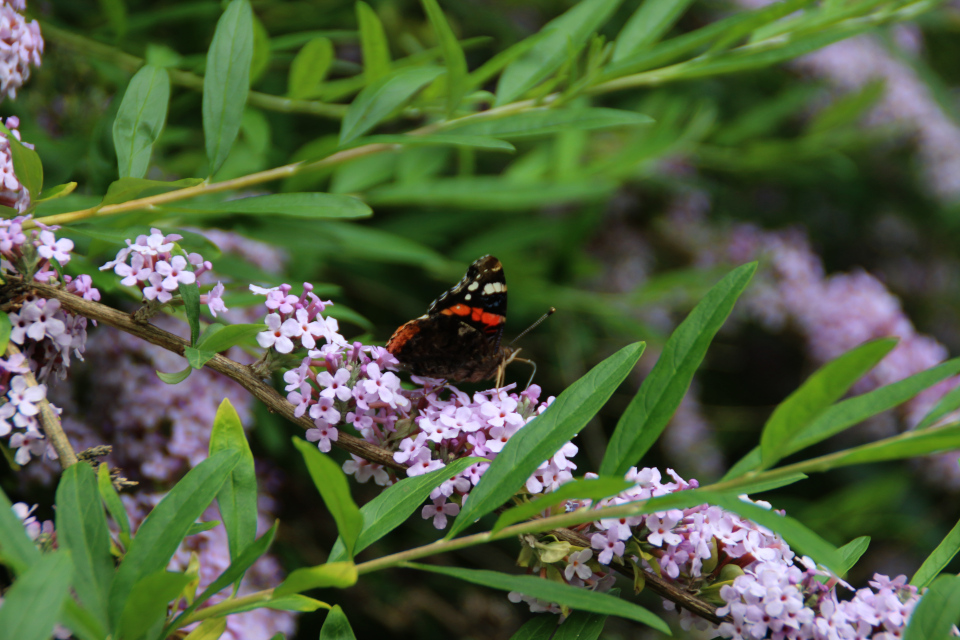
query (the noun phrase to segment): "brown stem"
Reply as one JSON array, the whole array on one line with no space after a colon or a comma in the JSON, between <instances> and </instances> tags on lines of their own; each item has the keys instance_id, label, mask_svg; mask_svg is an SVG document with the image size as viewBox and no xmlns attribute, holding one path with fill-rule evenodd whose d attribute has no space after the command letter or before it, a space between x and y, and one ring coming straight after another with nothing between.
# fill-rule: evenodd
<instances>
[{"instance_id":1,"label":"brown stem","mask_svg":"<svg viewBox=\"0 0 960 640\"><path fill-rule=\"evenodd\" d=\"M78 458L62 427L59 417L45 397L37 403L39 410L38 421L47 439L57 452L60 465L64 469L78 462ZM38 383L33 373L28 369L25 373L21 374L25 379L29 387L37 387ZM6 355L11 356L22 353L12 341L7 344Z\"/></svg>"},{"instance_id":2,"label":"brown stem","mask_svg":"<svg viewBox=\"0 0 960 640\"><path fill-rule=\"evenodd\" d=\"M87 300L61 289L32 281L29 286L41 297L60 300L64 309L119 329L182 356L189 342L175 335L149 324L137 323L130 315L103 304ZM248 367L221 355L216 355L205 366L226 376L237 382L274 412L306 429L315 428L310 418L294 416L295 407L271 386L253 375ZM399 471L405 471L405 467L394 461L391 452L348 434L340 433L338 441L332 444L369 461Z\"/></svg>"},{"instance_id":3,"label":"brown stem","mask_svg":"<svg viewBox=\"0 0 960 640\"><path fill-rule=\"evenodd\" d=\"M101 303L89 301L55 287L34 282L29 285L42 297L60 300L62 307L72 312L117 328L177 354L182 355L189 342L149 324L139 324L126 314ZM306 429L313 428L313 423L307 418L294 416L295 407L269 385L253 375L249 368L221 355L216 355L206 366L234 380L267 405L270 410ZM649 571L644 571L646 585L652 591L703 618L717 624L730 619L718 616L714 606L697 598ZM405 471L405 467L395 462L391 452L342 432L334 445L371 462L399 471ZM576 545L589 548L590 542L580 533L567 529L557 529L550 532L558 538ZM633 579L631 571L626 567L616 569Z\"/></svg>"}]
</instances>

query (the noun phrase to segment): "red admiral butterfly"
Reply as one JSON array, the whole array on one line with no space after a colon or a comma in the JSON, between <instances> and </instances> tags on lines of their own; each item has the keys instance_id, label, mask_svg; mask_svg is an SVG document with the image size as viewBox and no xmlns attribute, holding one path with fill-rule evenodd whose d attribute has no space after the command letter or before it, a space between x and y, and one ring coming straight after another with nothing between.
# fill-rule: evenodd
<instances>
[{"instance_id":1,"label":"red admiral butterfly","mask_svg":"<svg viewBox=\"0 0 960 640\"><path fill-rule=\"evenodd\" d=\"M496 258L488 255L480 258L471 265L460 282L431 303L425 315L408 322L397 329L387 343L386 349L396 357L405 368L415 375L445 379L453 381L477 382L497 377L497 387L502 385L504 367L515 359L519 349L501 345L507 306L507 288L501 262Z\"/></svg>"}]
</instances>

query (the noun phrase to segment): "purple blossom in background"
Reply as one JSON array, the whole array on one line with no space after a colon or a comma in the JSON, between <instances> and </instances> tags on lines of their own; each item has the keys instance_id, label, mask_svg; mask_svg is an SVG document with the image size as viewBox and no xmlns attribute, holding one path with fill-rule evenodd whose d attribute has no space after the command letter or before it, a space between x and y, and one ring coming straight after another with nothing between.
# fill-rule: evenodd
<instances>
[{"instance_id":1,"label":"purple blossom in background","mask_svg":"<svg viewBox=\"0 0 960 640\"><path fill-rule=\"evenodd\" d=\"M39 25L36 20L27 23L25 19L18 11L25 11L25 0L13 0L0 3L0 92L12 100L16 98L17 90L30 78L30 66L39 67L41 63L41 55L44 49L44 42L41 36Z\"/></svg>"},{"instance_id":2,"label":"purple blossom in background","mask_svg":"<svg viewBox=\"0 0 960 640\"><path fill-rule=\"evenodd\" d=\"M0 204L14 209L21 213L27 212L31 203L31 194L20 182L15 174L9 140L4 132L0 132ZM17 242L17 235L20 231L19 225L15 227L6 227L0 237L0 251L7 251L14 244L22 243L23 239ZM19 125L19 120L15 115L6 119L5 126L17 140L20 140ZM33 144L22 142L24 146L33 149ZM0 8L1 13L4 8Z\"/></svg>"}]
</instances>

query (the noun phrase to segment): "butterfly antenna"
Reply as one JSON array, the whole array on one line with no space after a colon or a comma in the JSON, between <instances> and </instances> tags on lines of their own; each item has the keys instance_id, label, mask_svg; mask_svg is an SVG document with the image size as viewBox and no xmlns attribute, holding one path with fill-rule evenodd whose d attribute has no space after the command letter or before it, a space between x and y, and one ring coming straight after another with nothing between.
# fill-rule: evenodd
<instances>
[{"instance_id":1,"label":"butterfly antenna","mask_svg":"<svg viewBox=\"0 0 960 640\"><path fill-rule=\"evenodd\" d=\"M515 338L511 341L510 346L516 342L538 326L544 321L551 315L556 312L555 307L550 307L546 313L544 314L536 321L533 324L523 331Z\"/></svg>"}]
</instances>

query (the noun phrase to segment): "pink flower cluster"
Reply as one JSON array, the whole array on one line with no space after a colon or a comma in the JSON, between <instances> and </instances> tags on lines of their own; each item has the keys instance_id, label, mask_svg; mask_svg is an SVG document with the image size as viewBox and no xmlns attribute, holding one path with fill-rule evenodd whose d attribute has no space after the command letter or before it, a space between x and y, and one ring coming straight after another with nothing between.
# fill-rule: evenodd
<instances>
[{"instance_id":1,"label":"pink flower cluster","mask_svg":"<svg viewBox=\"0 0 960 640\"><path fill-rule=\"evenodd\" d=\"M345 345L346 341L338 333L338 321L333 318L324 318L321 314L331 302L321 300L313 291L313 285L305 282L300 297L289 294L293 286L285 284L270 289L250 285L250 290L254 293L268 296L265 304L270 313L263 319L269 330L257 334L257 342L265 349L273 348L277 353L288 354L299 348L315 349L318 339L324 339L329 344Z\"/></svg>"},{"instance_id":2,"label":"pink flower cluster","mask_svg":"<svg viewBox=\"0 0 960 640\"><path fill-rule=\"evenodd\" d=\"M456 458L475 456L492 460L515 433L553 402L538 403L540 389L534 385L521 394L511 393L512 386L469 395L438 380L412 377L417 389L404 390L398 377L399 361L382 347L348 344L338 332L337 320L320 315L328 302L320 301L307 283L301 296L291 295L289 284L268 290L251 287L255 292L268 294L267 307L271 311L266 320L269 330L258 335L260 345L286 355L304 347L310 350L299 366L284 373L288 401L296 407L295 416L309 415L316 427L305 432L308 440L316 442L320 450L328 453L343 428L350 428L366 441L394 452L394 461L407 466L407 476L417 476L443 467ZM431 501L421 513L439 529L445 528L448 516L457 515L463 500L490 464L485 462L472 465L446 482L430 494ZM577 454L577 446L567 443L529 478L525 486L532 494L550 490L571 479L575 465L568 459ZM384 468L355 456L344 464L344 471L363 483L372 480L386 487L396 479Z\"/></svg>"},{"instance_id":3,"label":"pink flower cluster","mask_svg":"<svg viewBox=\"0 0 960 640\"><path fill-rule=\"evenodd\" d=\"M34 20L28 23L18 11L25 11L25 0L6 0L0 4L0 92L11 99L15 99L17 91L30 77L30 66L40 67L44 45L38 22Z\"/></svg>"},{"instance_id":4,"label":"pink flower cluster","mask_svg":"<svg viewBox=\"0 0 960 640\"><path fill-rule=\"evenodd\" d=\"M49 520L42 522L37 521L36 517L32 515L38 505L29 506L25 503L19 502L12 505L12 509L17 516L22 522L29 538L39 544L43 544L44 541L52 539L54 534L54 525L53 521Z\"/></svg>"},{"instance_id":5,"label":"pink flower cluster","mask_svg":"<svg viewBox=\"0 0 960 640\"><path fill-rule=\"evenodd\" d=\"M583 527L592 547L587 549L563 542L544 543L531 536L524 539L527 548L521 558L533 574L602 592L613 586L610 563L629 561L676 583L679 587L692 589L721 606L716 613L734 619L716 627L683 609L680 623L686 630L693 626L736 640L780 639L831 640L862 639L885 640L900 637L919 596L902 575L894 580L878 574L870 584L872 588L860 589L850 601L839 601L836 586L851 587L818 566L809 557L798 557L778 534L717 506L705 505L630 517L602 519ZM654 468L632 469L624 476L636 485L613 497L594 503L588 500L568 502L566 510L621 505L698 487L697 480L685 481L669 468L667 472L674 481L663 483L660 471ZM533 611L562 612L559 606L512 592L510 600L527 602ZM760 501L755 504L770 509L770 504ZM672 611L674 603L665 600L665 606Z\"/></svg>"},{"instance_id":6,"label":"pink flower cluster","mask_svg":"<svg viewBox=\"0 0 960 640\"><path fill-rule=\"evenodd\" d=\"M48 446L37 421L41 403L46 400L47 388L45 382L53 376L64 379L71 360L71 353L82 360L87 336L87 318L66 312L59 301L41 298L29 293L21 299L19 309L8 314L11 324L10 342L19 346L21 353L0 360L0 394L5 394L0 410L0 437L10 436L9 445L17 451L13 459L20 465L26 464L33 456L57 457L53 448ZM3 270L45 283L53 283L59 278L53 264L66 265L70 261L73 242L67 239L57 239L54 233L58 228L39 224L37 229L24 232L23 225L31 216L20 216L0 221L0 260ZM99 300L100 295L89 276L84 275L74 278L64 275L65 290L88 300ZM31 387L23 373L32 372L40 384Z\"/></svg>"},{"instance_id":7,"label":"pink flower cluster","mask_svg":"<svg viewBox=\"0 0 960 640\"><path fill-rule=\"evenodd\" d=\"M31 194L21 183L15 174L10 146L10 142L5 133L0 132L0 205L16 209L20 214L24 213L29 209L31 202ZM10 116L5 121L5 126L18 141L20 140L20 133L18 129L20 122L16 116ZM26 147L33 149L34 145L24 142L20 142ZM0 8L0 13L4 9Z\"/></svg>"},{"instance_id":8,"label":"pink flower cluster","mask_svg":"<svg viewBox=\"0 0 960 640\"><path fill-rule=\"evenodd\" d=\"M184 237L178 234L164 235L160 229L153 228L150 235L139 235L135 241L126 239L127 246L119 251L115 259L100 267L101 271L111 269L122 278L121 283L126 286L137 286L142 292L144 300L162 305L172 301L181 284L194 284L201 275L212 268L212 264L196 252L185 255L173 255L175 243ZM224 288L219 282L210 292L201 296L201 304L207 304L214 318L220 312L228 311L221 298Z\"/></svg>"}]
</instances>

